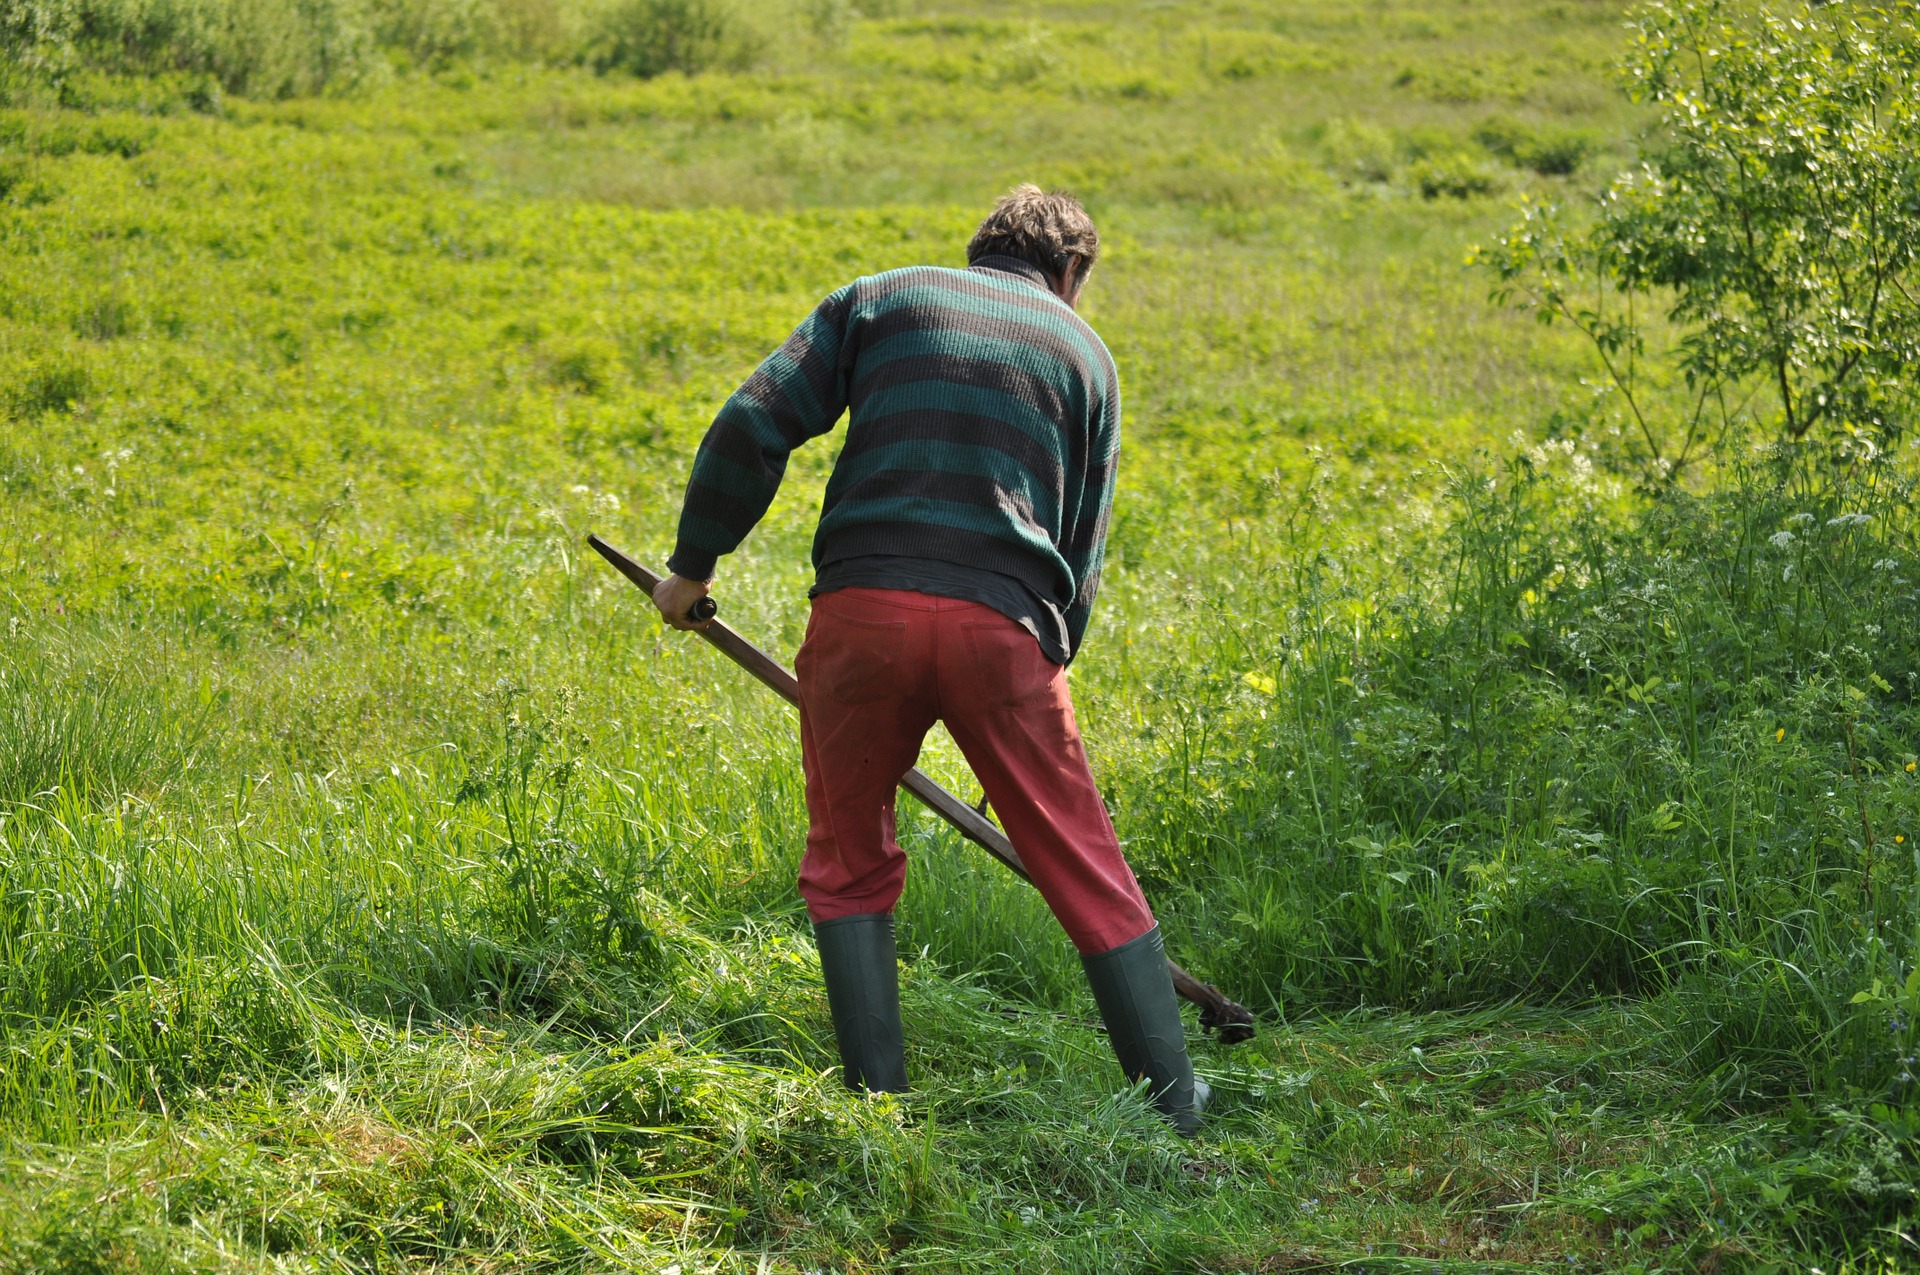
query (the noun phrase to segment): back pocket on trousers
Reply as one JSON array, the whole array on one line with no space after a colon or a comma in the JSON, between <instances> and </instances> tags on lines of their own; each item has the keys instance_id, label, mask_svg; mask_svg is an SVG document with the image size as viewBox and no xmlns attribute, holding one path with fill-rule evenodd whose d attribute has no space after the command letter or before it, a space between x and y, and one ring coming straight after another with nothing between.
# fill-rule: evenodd
<instances>
[{"instance_id":1,"label":"back pocket on trousers","mask_svg":"<svg viewBox=\"0 0 1920 1275\"><path fill-rule=\"evenodd\" d=\"M849 707L881 702L900 693L905 660L907 626L905 622L869 620L851 617L837 610L825 613L817 609L805 643L796 657L796 672L810 693L819 692L832 702Z\"/></svg>"},{"instance_id":2,"label":"back pocket on trousers","mask_svg":"<svg viewBox=\"0 0 1920 1275\"><path fill-rule=\"evenodd\" d=\"M1052 682L1063 670L1045 657L1035 636L1010 621L981 621L962 624L981 702L995 708L1012 709L1045 704L1053 701Z\"/></svg>"}]
</instances>

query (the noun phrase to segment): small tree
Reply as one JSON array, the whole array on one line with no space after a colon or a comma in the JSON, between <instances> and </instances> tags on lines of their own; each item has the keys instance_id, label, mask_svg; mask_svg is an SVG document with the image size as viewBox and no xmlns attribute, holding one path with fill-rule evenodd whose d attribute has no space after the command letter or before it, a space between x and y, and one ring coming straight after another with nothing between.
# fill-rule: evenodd
<instances>
[{"instance_id":1,"label":"small tree","mask_svg":"<svg viewBox=\"0 0 1920 1275\"><path fill-rule=\"evenodd\" d=\"M1498 275L1494 298L1576 326L1592 343L1636 428L1655 482L1671 482L1714 434L1754 425L1793 441L1816 433L1853 454L1872 453L1900 434L1914 415L1913 369L1920 364L1920 316L1914 268L1920 249L1920 120L1915 99L1920 43L1913 6L1839 2L1782 16L1726 0L1662 0L1641 10L1623 70L1630 96L1657 104L1660 111L1637 168L1618 177L1578 223L1552 205L1528 205L1514 229L1478 254ZM1664 311L1677 338L1649 359L1644 316ZM1684 396L1656 388L1677 370Z\"/></svg>"},{"instance_id":2,"label":"small tree","mask_svg":"<svg viewBox=\"0 0 1920 1275\"><path fill-rule=\"evenodd\" d=\"M605 11L588 59L600 72L622 70L641 77L651 77L675 70L691 75L715 69L743 69L758 60L763 51L763 34L748 20L737 0L618 0Z\"/></svg>"}]
</instances>

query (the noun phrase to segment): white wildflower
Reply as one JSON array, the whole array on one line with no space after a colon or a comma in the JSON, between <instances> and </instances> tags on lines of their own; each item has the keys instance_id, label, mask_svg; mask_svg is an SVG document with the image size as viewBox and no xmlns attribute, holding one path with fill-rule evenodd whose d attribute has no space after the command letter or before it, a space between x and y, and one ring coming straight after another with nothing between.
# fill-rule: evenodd
<instances>
[{"instance_id":1,"label":"white wildflower","mask_svg":"<svg viewBox=\"0 0 1920 1275\"><path fill-rule=\"evenodd\" d=\"M1788 530L1780 530L1770 537L1770 543L1777 548L1784 549L1790 546L1796 539L1794 533Z\"/></svg>"}]
</instances>

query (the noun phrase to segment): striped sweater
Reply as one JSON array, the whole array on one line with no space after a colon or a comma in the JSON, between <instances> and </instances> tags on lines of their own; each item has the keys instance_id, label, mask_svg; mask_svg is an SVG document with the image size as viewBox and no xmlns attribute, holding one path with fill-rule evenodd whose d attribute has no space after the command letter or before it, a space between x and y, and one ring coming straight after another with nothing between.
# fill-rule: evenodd
<instances>
[{"instance_id":1,"label":"striped sweater","mask_svg":"<svg viewBox=\"0 0 1920 1275\"><path fill-rule=\"evenodd\" d=\"M724 404L696 453L670 569L685 578L709 579L718 557L734 550L768 509L794 447L831 430L843 412L850 414L846 439L827 486L812 553L816 570L852 558L883 554L959 564L1012 576L1063 613L1072 649L1079 647L1099 582L1119 443L1120 403L1113 359L1094 331L1047 288L1041 271L1017 259L988 256L965 270L916 266L857 279L831 294Z\"/></svg>"}]
</instances>

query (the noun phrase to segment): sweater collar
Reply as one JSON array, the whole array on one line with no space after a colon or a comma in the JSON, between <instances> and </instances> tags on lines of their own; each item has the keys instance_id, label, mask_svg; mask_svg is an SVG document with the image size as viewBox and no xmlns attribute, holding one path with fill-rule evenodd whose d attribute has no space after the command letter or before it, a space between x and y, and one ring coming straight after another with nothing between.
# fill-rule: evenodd
<instances>
[{"instance_id":1,"label":"sweater collar","mask_svg":"<svg viewBox=\"0 0 1920 1275\"><path fill-rule=\"evenodd\" d=\"M1052 294L1052 288L1044 271L1028 262L1008 255L990 254L971 261L968 268L994 271L1016 275Z\"/></svg>"}]
</instances>

